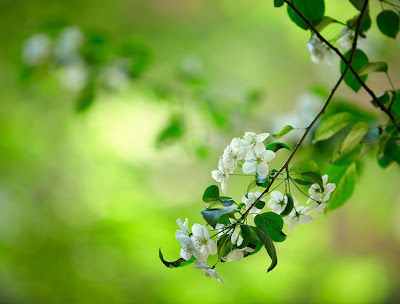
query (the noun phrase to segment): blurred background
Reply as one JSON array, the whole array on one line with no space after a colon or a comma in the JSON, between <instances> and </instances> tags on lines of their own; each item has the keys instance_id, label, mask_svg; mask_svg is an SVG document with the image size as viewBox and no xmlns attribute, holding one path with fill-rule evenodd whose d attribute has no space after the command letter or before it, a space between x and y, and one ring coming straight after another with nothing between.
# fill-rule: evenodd
<instances>
[{"instance_id":1,"label":"blurred background","mask_svg":"<svg viewBox=\"0 0 400 304\"><path fill-rule=\"evenodd\" d=\"M324 99L339 77L338 58L331 67L327 63L313 64L306 49L309 33L295 26L287 17L286 8L274 8L272 1L182 0L53 1L49 0L0 0L0 57L0 303L218 303L225 302L264 303L400 303L400 198L398 191L400 173L396 164L382 170L376 163L376 150L367 154L359 161L360 177L355 193L347 204L306 226L301 225L289 234L288 240L277 245L279 263L275 270L267 274L269 259L264 252L241 261L218 265L217 271L226 284L207 279L191 267L168 269L158 259L158 250L161 246L166 260L178 259L180 246L175 238L176 218L189 218L189 224L204 223L199 212L204 207L201 198L205 188L213 183L210 172L217 168L219 157L232 137L242 136L245 131L275 132L288 123L303 129L323 105ZM379 34L374 21L380 9L378 1L372 5L373 26L360 45L372 61L385 60L389 63L389 73L396 88L400 83L400 42ZM361 90L358 95L342 85L329 111L352 111L375 127L387 119L369 103L370 97ZM316 160L324 173L333 147L308 141L295 159L309 157ZM345 21L358 13L347 0L326 1L326 15ZM239 202L249 182L248 177L235 176L230 178L228 194ZM368 83L379 95L390 86L383 74L369 76ZM290 152L282 152L270 165L278 169ZM323 32L332 40L342 26L332 25ZM297 134L282 139L293 148Z\"/></svg>"}]
</instances>

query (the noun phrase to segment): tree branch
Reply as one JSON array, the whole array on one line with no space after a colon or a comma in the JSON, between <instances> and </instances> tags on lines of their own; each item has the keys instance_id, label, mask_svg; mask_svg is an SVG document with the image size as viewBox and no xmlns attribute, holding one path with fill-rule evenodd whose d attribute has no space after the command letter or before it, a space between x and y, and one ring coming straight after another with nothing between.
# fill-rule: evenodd
<instances>
[{"instance_id":1,"label":"tree branch","mask_svg":"<svg viewBox=\"0 0 400 304\"><path fill-rule=\"evenodd\" d=\"M316 35L316 36L328 46L348 65L350 60L347 60L341 52L328 41L324 38L311 22L296 8L292 2L287 0L282 0L296 12ZM356 79L361 85L368 93L378 105L381 110L387 114L392 121L396 128L400 131L400 125L396 124L396 120L392 113L384 105L377 97L373 91L367 86L360 76L350 64L350 69L353 73Z\"/></svg>"},{"instance_id":2,"label":"tree branch","mask_svg":"<svg viewBox=\"0 0 400 304\"><path fill-rule=\"evenodd\" d=\"M369 2L370 1L366 0L363 7L360 15L358 19L354 39L350 56L345 68L341 76L333 88L330 94L323 107L307 128L305 132L296 146L287 160L277 173L272 177L271 181L267 187L263 192L247 210L242 214L241 221L247 216L250 211L262 197L264 195L268 192L274 182L284 169L288 169L288 165L302 144L312 128L320 117L324 114L325 111L332 99L336 91L342 82L349 69L351 69L351 63L354 57L355 52L357 47L357 43L360 30L361 22Z\"/></svg>"}]
</instances>

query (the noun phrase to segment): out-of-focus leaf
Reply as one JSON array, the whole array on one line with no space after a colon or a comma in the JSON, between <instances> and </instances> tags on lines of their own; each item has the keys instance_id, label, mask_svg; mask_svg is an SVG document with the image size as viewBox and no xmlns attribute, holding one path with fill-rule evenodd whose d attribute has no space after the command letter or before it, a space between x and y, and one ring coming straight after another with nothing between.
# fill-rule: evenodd
<instances>
[{"instance_id":1,"label":"out-of-focus leaf","mask_svg":"<svg viewBox=\"0 0 400 304\"><path fill-rule=\"evenodd\" d=\"M333 23L338 23L338 21L330 17L326 16L324 16L320 22L315 26L318 31L321 32L324 28Z\"/></svg>"},{"instance_id":2,"label":"out-of-focus leaf","mask_svg":"<svg viewBox=\"0 0 400 304\"><path fill-rule=\"evenodd\" d=\"M382 72L387 73L388 69L388 65L386 62L382 61L377 61L379 62L370 62L365 65L359 70L359 74L360 76L373 72Z\"/></svg>"},{"instance_id":3,"label":"out-of-focus leaf","mask_svg":"<svg viewBox=\"0 0 400 304\"><path fill-rule=\"evenodd\" d=\"M330 167L327 173L329 177L328 182L332 182L336 184L336 188L334 192L333 192L329 201L329 205L328 210L333 210L341 206L346 203L353 193L357 182L357 170L356 165L357 164L353 163L349 165L338 166L334 165Z\"/></svg>"},{"instance_id":4,"label":"out-of-focus leaf","mask_svg":"<svg viewBox=\"0 0 400 304\"><path fill-rule=\"evenodd\" d=\"M328 139L347 126L357 121L355 117L350 113L345 112L341 113L338 113L328 117L328 118L323 121L316 131L314 139L317 141L320 141Z\"/></svg>"},{"instance_id":5,"label":"out-of-focus leaf","mask_svg":"<svg viewBox=\"0 0 400 304\"><path fill-rule=\"evenodd\" d=\"M177 115L173 115L170 119L167 125L164 129L158 136L156 142L158 147L163 147L163 146L171 144L175 142L183 136L184 132L184 127L182 121L183 118Z\"/></svg>"},{"instance_id":6,"label":"out-of-focus leaf","mask_svg":"<svg viewBox=\"0 0 400 304\"><path fill-rule=\"evenodd\" d=\"M350 1L357 10L361 11L366 0L350 0Z\"/></svg>"},{"instance_id":7,"label":"out-of-focus leaf","mask_svg":"<svg viewBox=\"0 0 400 304\"><path fill-rule=\"evenodd\" d=\"M357 147L361 142L365 136L369 129L368 125L364 122L359 122L355 124L350 132L343 141L341 146L340 153L341 157L343 157L347 155L357 148Z\"/></svg>"},{"instance_id":8,"label":"out-of-focus leaf","mask_svg":"<svg viewBox=\"0 0 400 304\"><path fill-rule=\"evenodd\" d=\"M352 66L356 72L359 72L369 61L367 56L362 50L358 49L354 52L354 57L352 62ZM345 83L352 89L356 92L361 88L361 85L354 76L353 72L349 70L346 75L344 79ZM340 64L340 69L342 74L344 72L346 65L346 63L342 60ZM349 60L351 52L351 50L347 52L344 55L347 60ZM364 82L367 80L368 75L364 75L359 77L361 78Z\"/></svg>"},{"instance_id":9,"label":"out-of-focus leaf","mask_svg":"<svg viewBox=\"0 0 400 304\"><path fill-rule=\"evenodd\" d=\"M279 7L283 6L285 2L282 0L274 0L274 7Z\"/></svg>"},{"instance_id":10,"label":"out-of-focus leaf","mask_svg":"<svg viewBox=\"0 0 400 304\"><path fill-rule=\"evenodd\" d=\"M315 172L319 174L320 174L320 171L317 165L313 160L309 159L304 159L292 165L291 169L290 167L290 172L293 174L301 175L304 172Z\"/></svg>"},{"instance_id":11,"label":"out-of-focus leaf","mask_svg":"<svg viewBox=\"0 0 400 304\"><path fill-rule=\"evenodd\" d=\"M400 25L399 18L399 14L391 10L383 10L377 17L377 24L380 31L385 35L391 38L396 38L397 34L399 31Z\"/></svg>"},{"instance_id":12,"label":"out-of-focus leaf","mask_svg":"<svg viewBox=\"0 0 400 304\"><path fill-rule=\"evenodd\" d=\"M93 83L89 82L83 89L80 93L77 100L76 105L76 112L80 113L86 111L93 103L95 99L95 87Z\"/></svg>"},{"instance_id":13,"label":"out-of-focus leaf","mask_svg":"<svg viewBox=\"0 0 400 304\"><path fill-rule=\"evenodd\" d=\"M292 126L288 125L286 126L279 131L278 133L272 135L276 139L280 138L284 136L294 129Z\"/></svg>"},{"instance_id":14,"label":"out-of-focus leaf","mask_svg":"<svg viewBox=\"0 0 400 304\"><path fill-rule=\"evenodd\" d=\"M166 267L171 268L177 268L186 266L191 264L194 262L195 258L194 256L189 260L187 261L182 258L179 258L178 260L171 262L164 260L163 255L161 251L161 249L159 249L159 257L162 262Z\"/></svg>"}]
</instances>

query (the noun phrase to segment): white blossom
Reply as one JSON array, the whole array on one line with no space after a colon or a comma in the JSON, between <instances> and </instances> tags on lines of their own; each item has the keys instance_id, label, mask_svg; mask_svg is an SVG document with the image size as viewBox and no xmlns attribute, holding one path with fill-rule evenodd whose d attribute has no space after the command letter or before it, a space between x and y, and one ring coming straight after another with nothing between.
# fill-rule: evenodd
<instances>
[{"instance_id":1,"label":"white blossom","mask_svg":"<svg viewBox=\"0 0 400 304\"><path fill-rule=\"evenodd\" d=\"M227 262L236 261L241 261L246 253L250 253L254 251L254 249L250 247L245 247L241 249L234 249L228 253L228 255L222 259Z\"/></svg>"},{"instance_id":2,"label":"white blossom","mask_svg":"<svg viewBox=\"0 0 400 304\"><path fill-rule=\"evenodd\" d=\"M83 88L86 84L88 80L88 70L84 63L78 61L74 63L66 66L62 69L61 79L60 80L62 85L67 89L71 91L79 91L83 89Z\"/></svg>"},{"instance_id":3,"label":"white blossom","mask_svg":"<svg viewBox=\"0 0 400 304\"><path fill-rule=\"evenodd\" d=\"M244 158L244 150L242 146L241 147L240 139L238 138L233 138L230 144L225 149L222 157L223 163L225 168L229 170L231 174L237 166L238 159L239 160L240 160Z\"/></svg>"},{"instance_id":4,"label":"white blossom","mask_svg":"<svg viewBox=\"0 0 400 304\"><path fill-rule=\"evenodd\" d=\"M177 222L178 226L180 227L182 232L188 236L190 235L190 231L188 225L188 220L186 217L185 222L182 222L182 221L179 217L176 222Z\"/></svg>"},{"instance_id":5,"label":"white blossom","mask_svg":"<svg viewBox=\"0 0 400 304\"><path fill-rule=\"evenodd\" d=\"M221 189L224 195L225 193L226 195L227 187L228 187L227 182L229 177L229 173L227 169L224 166L224 164L222 158L220 158L218 165L218 170L214 170L211 172L212 178L218 182L221 182Z\"/></svg>"},{"instance_id":6,"label":"white blossom","mask_svg":"<svg viewBox=\"0 0 400 304\"><path fill-rule=\"evenodd\" d=\"M312 220L313 219L309 214L308 216L308 211L307 209L306 211L304 206L298 206L300 207L295 207L289 215L284 218L284 223L289 223L288 227L288 231L295 229L298 224L299 223L305 225L305 224L309 224Z\"/></svg>"},{"instance_id":7,"label":"white blossom","mask_svg":"<svg viewBox=\"0 0 400 304\"><path fill-rule=\"evenodd\" d=\"M241 140L241 146L244 148L253 148L257 143L261 143L271 134L267 133L262 133L257 135L256 133L252 132L245 132L245 134Z\"/></svg>"},{"instance_id":8,"label":"white blossom","mask_svg":"<svg viewBox=\"0 0 400 304\"><path fill-rule=\"evenodd\" d=\"M340 33L340 37L337 41L338 45L343 48L346 49L350 49L352 46L355 34L355 31L347 27L345 27L341 29Z\"/></svg>"},{"instance_id":9,"label":"white blossom","mask_svg":"<svg viewBox=\"0 0 400 304\"><path fill-rule=\"evenodd\" d=\"M245 159L245 163L243 164L242 169L245 174L249 174L255 172L259 175L263 176L269 174L269 167L268 162L272 161L275 157L275 153L270 150L266 150L264 145L261 143L257 143L254 148L249 150L246 155Z\"/></svg>"},{"instance_id":10,"label":"white blossom","mask_svg":"<svg viewBox=\"0 0 400 304\"><path fill-rule=\"evenodd\" d=\"M63 29L60 33L55 43L54 50L54 55L57 60L63 63L68 63L75 60L78 56L78 52L84 41L84 35L82 31L79 27L75 26L70 26Z\"/></svg>"},{"instance_id":11,"label":"white blossom","mask_svg":"<svg viewBox=\"0 0 400 304\"><path fill-rule=\"evenodd\" d=\"M310 213L315 209L314 214L314 218L319 215L323 213L328 204L327 203L327 202L330 198L332 192L335 190L336 186L334 183L327 183L328 179L328 175L324 175L323 177L322 175L323 187L324 190L323 193L321 188L318 184L314 184L310 186L309 192L310 198L307 202L307 204L313 201L314 201L314 203L307 207L305 212Z\"/></svg>"},{"instance_id":12,"label":"white blossom","mask_svg":"<svg viewBox=\"0 0 400 304\"><path fill-rule=\"evenodd\" d=\"M250 192L247 194L247 198L245 194L242 198L242 202L246 204L245 205L247 209L251 207L251 206L261 194L261 192L257 192L259 191L253 193L251 192ZM260 209L253 207L249 212L249 213L254 215L255 216L260 213ZM265 202L265 199L261 197L260 201Z\"/></svg>"},{"instance_id":13,"label":"white blossom","mask_svg":"<svg viewBox=\"0 0 400 304\"><path fill-rule=\"evenodd\" d=\"M200 254L196 248L191 238L183 232L179 230L177 230L175 235L177 240L182 246L181 250L180 251L180 255L183 259L188 260L193 256L197 257L199 256L201 260L205 260L208 258L206 257L204 258L205 254Z\"/></svg>"},{"instance_id":14,"label":"white blossom","mask_svg":"<svg viewBox=\"0 0 400 304\"><path fill-rule=\"evenodd\" d=\"M215 243L211 238L210 240L210 235L209 231L205 225L201 225L196 223L192 227L192 231L193 235L192 238L191 238L196 248L202 256L199 260L195 254L196 259L200 261L201 262L205 262L206 258L207 260L208 255L213 255L217 253L217 248ZM206 256L205 260L204 256Z\"/></svg>"},{"instance_id":15,"label":"white blossom","mask_svg":"<svg viewBox=\"0 0 400 304\"><path fill-rule=\"evenodd\" d=\"M32 66L36 66L44 63L49 57L51 45L51 41L47 34L43 33L38 33L28 38L25 42L23 47L22 56L23 60L27 65Z\"/></svg>"},{"instance_id":16,"label":"white blossom","mask_svg":"<svg viewBox=\"0 0 400 304\"><path fill-rule=\"evenodd\" d=\"M276 190L271 192L271 199L268 201L267 206L268 208L272 209L272 212L279 214L281 214L283 212L287 205L288 201L288 197L283 195L280 191L279 191ZM294 204L297 205L297 198L296 200L294 196L293 199L296 203Z\"/></svg>"},{"instance_id":17,"label":"white blossom","mask_svg":"<svg viewBox=\"0 0 400 304\"><path fill-rule=\"evenodd\" d=\"M212 277L216 278L219 282L223 283L223 281L222 280L214 269L210 267L205 264L195 260L194 262L196 266L193 266L193 268L198 269L205 271L205 276L210 278Z\"/></svg>"},{"instance_id":18,"label":"white blossom","mask_svg":"<svg viewBox=\"0 0 400 304\"><path fill-rule=\"evenodd\" d=\"M326 60L331 66L333 63L333 54L331 49L322 41L314 34L308 41L307 45L307 49L310 54L311 54L311 58L313 62L318 63L324 60Z\"/></svg>"}]
</instances>

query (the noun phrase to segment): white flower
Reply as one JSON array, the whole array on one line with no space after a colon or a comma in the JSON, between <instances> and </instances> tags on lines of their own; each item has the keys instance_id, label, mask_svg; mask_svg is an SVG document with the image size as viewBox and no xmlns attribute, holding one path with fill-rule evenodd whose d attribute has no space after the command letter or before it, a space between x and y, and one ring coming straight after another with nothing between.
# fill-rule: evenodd
<instances>
[{"instance_id":1,"label":"white flower","mask_svg":"<svg viewBox=\"0 0 400 304\"><path fill-rule=\"evenodd\" d=\"M27 65L32 66L36 66L44 63L48 58L50 53L51 41L47 34L42 33L38 33L28 38L25 42L23 47L22 56L23 60Z\"/></svg>"},{"instance_id":2,"label":"white flower","mask_svg":"<svg viewBox=\"0 0 400 304\"><path fill-rule=\"evenodd\" d=\"M182 232L186 235L188 236L190 235L190 231L188 225L188 220L186 217L185 222L182 222L182 221L179 217L176 222L177 222L178 226L180 227Z\"/></svg>"},{"instance_id":3,"label":"white flower","mask_svg":"<svg viewBox=\"0 0 400 304\"><path fill-rule=\"evenodd\" d=\"M201 263L195 260L194 262L196 266L193 266L193 268L198 269L205 271L205 276L210 278L212 277L216 278L219 282L223 283L222 279L219 276L216 271L212 268L211 268L204 263Z\"/></svg>"},{"instance_id":4,"label":"white flower","mask_svg":"<svg viewBox=\"0 0 400 304\"><path fill-rule=\"evenodd\" d=\"M225 167L224 168L224 164L222 158L220 158L218 165L218 170L214 170L211 172L212 176L212 178L218 182L221 182L221 187L223 194L226 194L227 188L227 181L229 177L229 173Z\"/></svg>"},{"instance_id":5,"label":"white flower","mask_svg":"<svg viewBox=\"0 0 400 304\"><path fill-rule=\"evenodd\" d=\"M244 148L250 148L254 147L257 143L261 143L271 134L267 133L262 133L257 135L256 133L252 132L245 132L245 134L240 142L241 142L241 146Z\"/></svg>"},{"instance_id":6,"label":"white flower","mask_svg":"<svg viewBox=\"0 0 400 304\"><path fill-rule=\"evenodd\" d=\"M254 249L250 247L244 247L246 248L239 249L235 249L229 252L228 255L221 259L227 262L234 261L241 261L243 258L245 253L250 252L250 253L254 251Z\"/></svg>"},{"instance_id":7,"label":"white flower","mask_svg":"<svg viewBox=\"0 0 400 304\"><path fill-rule=\"evenodd\" d=\"M272 212L279 214L283 212L287 205L288 201L288 197L283 195L280 191L272 191L271 194L271 199L268 201L267 206L268 208L272 209ZM292 196L294 204L294 206L297 206L298 202L296 198Z\"/></svg>"},{"instance_id":8,"label":"white flower","mask_svg":"<svg viewBox=\"0 0 400 304\"><path fill-rule=\"evenodd\" d=\"M225 148L222 159L223 159L224 167L229 170L231 174L237 166L237 161L243 159L244 157L244 150L240 143L240 139L238 138L233 138L230 144Z\"/></svg>"},{"instance_id":9,"label":"white flower","mask_svg":"<svg viewBox=\"0 0 400 304\"><path fill-rule=\"evenodd\" d=\"M261 192L258 192L258 191L254 193L251 192L247 194L247 198L245 194L242 198L242 202L246 204L245 205L247 209L251 207L251 206L255 201L261 194ZM249 212L249 213L254 215L255 217L259 212L260 214L260 209L253 207ZM262 198L259 200L265 202L265 200L266 199Z\"/></svg>"},{"instance_id":10,"label":"white flower","mask_svg":"<svg viewBox=\"0 0 400 304\"><path fill-rule=\"evenodd\" d=\"M290 214L286 217L285 216L284 221L285 223L289 223L288 227L288 231L290 231L294 229L298 224L299 223L304 224L302 225L308 224L311 222L313 218L309 215L307 209L306 211L304 206L300 206L295 208L294 208Z\"/></svg>"},{"instance_id":11,"label":"white flower","mask_svg":"<svg viewBox=\"0 0 400 304\"><path fill-rule=\"evenodd\" d=\"M268 150L267 151L262 143L257 143L254 148L248 151L245 158L245 162L242 167L242 169L245 174L249 174L255 172L262 176L269 174L269 167L268 163L275 158L275 152Z\"/></svg>"},{"instance_id":12,"label":"white flower","mask_svg":"<svg viewBox=\"0 0 400 304\"><path fill-rule=\"evenodd\" d=\"M62 71L61 78L61 84L67 89L71 91L75 91L76 92L81 90L86 84L88 80L88 70L84 63L78 61L74 63L66 66Z\"/></svg>"},{"instance_id":13,"label":"white flower","mask_svg":"<svg viewBox=\"0 0 400 304\"><path fill-rule=\"evenodd\" d=\"M352 46L355 34L355 31L347 27L344 27L340 32L340 37L337 41L338 45L343 48L346 49L350 49Z\"/></svg>"},{"instance_id":14,"label":"white flower","mask_svg":"<svg viewBox=\"0 0 400 304\"><path fill-rule=\"evenodd\" d=\"M318 63L326 59L329 65L333 64L333 54L330 48L314 34L308 41L307 45L307 49L310 54L311 54L311 58L313 62Z\"/></svg>"},{"instance_id":15,"label":"white flower","mask_svg":"<svg viewBox=\"0 0 400 304\"><path fill-rule=\"evenodd\" d=\"M314 213L314 218L319 215L323 213L328 205L326 202L322 202L314 201L315 202L311 205L307 207L306 206L305 212L308 214L315 210ZM307 204L311 201L313 200L311 199L310 198L307 202Z\"/></svg>"},{"instance_id":16,"label":"white flower","mask_svg":"<svg viewBox=\"0 0 400 304\"><path fill-rule=\"evenodd\" d=\"M308 191L311 199L312 199L319 202L326 202L330 197L331 193L335 190L336 186L334 183L331 183L327 184L328 179L328 175L324 175L323 177L322 175L323 187L324 190L323 193L321 187L317 184L313 184Z\"/></svg>"},{"instance_id":17,"label":"white flower","mask_svg":"<svg viewBox=\"0 0 400 304\"><path fill-rule=\"evenodd\" d=\"M196 249L195 246L190 237L183 232L179 230L177 230L175 236L176 234L176 238L178 241L182 246L181 250L180 251L180 255L183 259L188 260L194 255L195 257L199 256L201 258L200 259L204 260L204 255L199 254ZM207 256L205 259L206 260Z\"/></svg>"},{"instance_id":18,"label":"white flower","mask_svg":"<svg viewBox=\"0 0 400 304\"><path fill-rule=\"evenodd\" d=\"M210 240L210 235L209 231L205 225L201 225L196 223L192 227L192 231L193 235L191 239L195 245L196 249L198 250L200 254L208 256L209 255L213 255L217 253L217 248L215 243L211 238ZM194 256L201 262L205 262L206 259L202 258L198 259L196 255Z\"/></svg>"}]
</instances>

